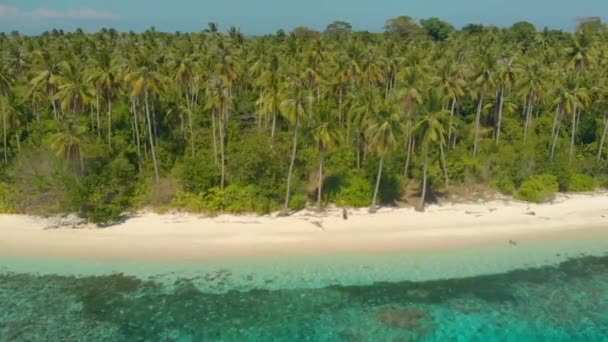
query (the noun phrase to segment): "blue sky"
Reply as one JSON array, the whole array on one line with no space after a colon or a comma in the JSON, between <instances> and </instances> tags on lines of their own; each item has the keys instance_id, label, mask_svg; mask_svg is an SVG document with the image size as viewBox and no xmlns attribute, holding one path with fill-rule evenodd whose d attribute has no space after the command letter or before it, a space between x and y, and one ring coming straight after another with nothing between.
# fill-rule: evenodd
<instances>
[{"instance_id":1,"label":"blue sky","mask_svg":"<svg viewBox=\"0 0 608 342\"><path fill-rule=\"evenodd\" d=\"M0 31L18 30L30 34L54 28L69 30L81 27L88 31L97 30L102 27L112 27L125 31L131 30L140 31L153 25L164 31L199 31L206 27L206 23L212 21L218 22L222 31L231 25L236 25L249 35L274 32L279 28L289 29L302 25L320 29L333 20L345 20L351 22L356 30L381 31L385 19L400 15L408 15L418 19L434 16L447 20L459 27L467 23L493 24L503 26L522 20L531 21L539 27L549 26L553 28L573 29L577 17L592 16L608 17L608 0L311 0L159 0L0 0Z\"/></svg>"}]
</instances>

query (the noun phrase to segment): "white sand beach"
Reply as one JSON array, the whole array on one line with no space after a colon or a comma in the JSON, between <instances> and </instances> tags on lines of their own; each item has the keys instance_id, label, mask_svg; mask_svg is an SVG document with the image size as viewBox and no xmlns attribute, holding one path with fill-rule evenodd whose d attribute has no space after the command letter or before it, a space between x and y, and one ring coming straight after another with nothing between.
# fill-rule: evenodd
<instances>
[{"instance_id":1,"label":"white sand beach","mask_svg":"<svg viewBox=\"0 0 608 342\"><path fill-rule=\"evenodd\" d=\"M608 246L608 193L559 195L551 204L530 204L508 199L495 200L485 203L432 205L423 213L411 209L383 208L373 215L364 209L348 211L348 220L342 219L342 209L330 209L321 214L306 210L287 217L247 215L243 216L225 215L214 217L206 217L189 214L157 214L143 212L118 225L107 228L92 227L48 229L57 223L57 218L41 218L23 215L0 215L0 256L36 256L138 260L201 260L224 257L259 256L300 256L312 254L400 252L459 248L484 245L509 244L514 246L525 241L543 239L565 239L584 236L605 240Z\"/></svg>"}]
</instances>

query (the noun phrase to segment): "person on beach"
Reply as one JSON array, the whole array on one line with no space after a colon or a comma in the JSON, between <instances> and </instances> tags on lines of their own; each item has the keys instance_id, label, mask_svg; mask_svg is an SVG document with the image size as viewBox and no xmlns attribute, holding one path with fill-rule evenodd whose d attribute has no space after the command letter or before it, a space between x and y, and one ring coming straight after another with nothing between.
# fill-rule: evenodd
<instances>
[{"instance_id":1,"label":"person on beach","mask_svg":"<svg viewBox=\"0 0 608 342\"><path fill-rule=\"evenodd\" d=\"M342 214L343 220L348 220L348 214L346 209L344 207L343 210Z\"/></svg>"}]
</instances>

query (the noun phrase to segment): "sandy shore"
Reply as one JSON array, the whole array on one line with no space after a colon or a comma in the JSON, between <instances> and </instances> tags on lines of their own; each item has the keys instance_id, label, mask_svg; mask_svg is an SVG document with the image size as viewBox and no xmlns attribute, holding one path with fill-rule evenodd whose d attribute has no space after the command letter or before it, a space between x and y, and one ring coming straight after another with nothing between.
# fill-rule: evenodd
<instances>
[{"instance_id":1,"label":"sandy shore","mask_svg":"<svg viewBox=\"0 0 608 342\"><path fill-rule=\"evenodd\" d=\"M290 217L231 216L227 215L210 218L185 214L160 215L151 213L141 213L119 225L103 229L47 229L56 224L56 220L20 215L0 215L0 256L35 256L148 260L198 260L235 256L271 256L432 250L484 245L518 243L540 239L564 239L584 237L605 239L608 249L608 193L561 195L551 204L529 204L511 200L499 200L475 204L451 204L430 206L424 214L410 209L385 208L372 215L365 210L350 210L348 220L342 219L342 210L332 209L322 214L309 211L300 212Z\"/></svg>"}]
</instances>

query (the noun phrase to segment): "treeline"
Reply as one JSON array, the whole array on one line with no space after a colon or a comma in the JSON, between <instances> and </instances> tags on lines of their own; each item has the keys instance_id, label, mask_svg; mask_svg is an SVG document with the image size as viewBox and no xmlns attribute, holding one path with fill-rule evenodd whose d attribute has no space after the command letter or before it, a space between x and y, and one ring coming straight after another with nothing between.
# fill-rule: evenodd
<instances>
[{"instance_id":1,"label":"treeline","mask_svg":"<svg viewBox=\"0 0 608 342\"><path fill-rule=\"evenodd\" d=\"M415 21L406 16L387 20L385 33L354 32L348 22L332 22L323 33L303 27L266 36L247 38L236 27L223 34L214 23L204 33L164 33L151 29L141 34L103 30L97 33L51 31L32 38L15 33L0 35L0 108L2 119L0 206L2 211L41 214L75 212L95 222L113 222L128 210L146 206L208 212L266 212L301 208L308 204L365 207L414 200L423 207L430 195L456 187L484 184L526 200L543 201L555 191L586 191L608 183L605 145L608 128L608 30L598 19L583 20L575 33L537 29L525 21L504 29L471 24L460 30L437 18Z\"/></svg>"}]
</instances>

